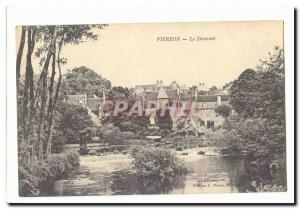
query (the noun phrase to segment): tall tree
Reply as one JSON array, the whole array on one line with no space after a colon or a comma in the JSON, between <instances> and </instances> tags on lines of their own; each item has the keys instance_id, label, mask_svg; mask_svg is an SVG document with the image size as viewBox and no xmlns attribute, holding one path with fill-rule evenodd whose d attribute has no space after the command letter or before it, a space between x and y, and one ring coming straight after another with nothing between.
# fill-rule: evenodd
<instances>
[{"instance_id":1,"label":"tall tree","mask_svg":"<svg viewBox=\"0 0 300 209\"><path fill-rule=\"evenodd\" d=\"M59 97L62 77L60 65L65 63L66 59L60 57L60 53L64 45L73 44L77 45L87 40L97 40L98 36L94 29L96 28L103 29L105 25L58 25L56 26L27 26L25 33L22 29L22 34L27 33L27 46L28 46L25 71L24 90L17 95L23 105L22 114L22 122L18 121L19 127L17 127L23 131L18 131L21 133L20 142L25 143L31 148L30 154L33 160L37 153L37 159L43 159L43 156L51 151L51 133L56 104ZM40 59L41 72L38 79L34 80L32 61L34 50L35 52L35 56ZM21 73L20 64L20 59L21 59L24 46L20 44L17 62L17 71ZM55 79L57 71L57 68L59 72L58 79ZM35 48L35 43L39 41L38 48ZM20 76L17 74L17 81ZM49 71L50 65L51 67L51 71ZM18 89L20 85L18 81Z\"/></svg>"},{"instance_id":2,"label":"tall tree","mask_svg":"<svg viewBox=\"0 0 300 209\"><path fill-rule=\"evenodd\" d=\"M16 71L17 87L18 85L19 80L20 76L20 73L21 63L24 47L25 46L26 26L22 26L21 37L20 39L20 43L17 55L16 66Z\"/></svg>"}]
</instances>

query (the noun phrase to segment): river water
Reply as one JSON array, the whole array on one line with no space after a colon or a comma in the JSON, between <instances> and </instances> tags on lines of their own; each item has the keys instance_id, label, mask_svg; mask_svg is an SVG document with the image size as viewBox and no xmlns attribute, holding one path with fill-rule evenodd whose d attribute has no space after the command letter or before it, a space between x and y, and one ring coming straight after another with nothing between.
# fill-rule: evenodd
<instances>
[{"instance_id":1,"label":"river water","mask_svg":"<svg viewBox=\"0 0 300 209\"><path fill-rule=\"evenodd\" d=\"M157 194L189 194L212 193L222 193L245 192L252 190L251 182L253 178L247 162L242 156L235 157L215 156L199 156L195 157L189 156L184 159L189 169L189 174L185 176L180 176L171 184L165 182L161 182L160 179L142 179L137 177L134 171L132 159L129 155L115 154L104 156L81 156L81 163L79 167L69 174L66 179L56 181L48 195L55 196L66 196L70 195L74 196L78 195L82 196L91 195L102 195Z\"/></svg>"}]
</instances>

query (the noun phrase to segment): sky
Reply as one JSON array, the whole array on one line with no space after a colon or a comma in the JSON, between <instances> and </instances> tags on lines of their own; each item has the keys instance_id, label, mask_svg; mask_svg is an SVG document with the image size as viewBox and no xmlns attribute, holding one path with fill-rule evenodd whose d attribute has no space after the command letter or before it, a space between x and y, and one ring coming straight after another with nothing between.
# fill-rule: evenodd
<instances>
[{"instance_id":1,"label":"sky","mask_svg":"<svg viewBox=\"0 0 300 209\"><path fill-rule=\"evenodd\" d=\"M259 63L259 59L263 59L267 57L269 51L272 51L275 45L283 48L283 22L279 21L253 21L251 22L214 22L192 23L163 23L129 24L112 24L104 29L99 31L100 38L96 41L88 41L79 45L65 46L62 51L61 56L67 58L68 62L63 68L63 73L75 67L86 66L111 81L113 86L121 86L132 87L143 84L152 84L159 80L163 80L166 85L170 83L174 80L180 84L189 86L204 82L207 87L216 86L221 87L226 83L236 79L242 71L248 68L255 68ZM159 37L179 37L181 41L159 41L166 38ZM209 37L213 40L203 40L197 41L197 37ZM195 38L195 41L189 41L190 37Z\"/></svg>"}]
</instances>

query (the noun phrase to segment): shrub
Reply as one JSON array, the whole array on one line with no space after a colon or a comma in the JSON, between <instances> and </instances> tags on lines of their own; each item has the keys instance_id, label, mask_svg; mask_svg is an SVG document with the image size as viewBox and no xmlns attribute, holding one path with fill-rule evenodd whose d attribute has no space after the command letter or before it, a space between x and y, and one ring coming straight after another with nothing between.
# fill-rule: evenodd
<instances>
[{"instance_id":1,"label":"shrub","mask_svg":"<svg viewBox=\"0 0 300 209\"><path fill-rule=\"evenodd\" d=\"M97 155L97 151L95 150L89 150L88 153L88 155Z\"/></svg>"},{"instance_id":2,"label":"shrub","mask_svg":"<svg viewBox=\"0 0 300 209\"><path fill-rule=\"evenodd\" d=\"M156 138L158 139L154 139L155 142L161 142L161 138Z\"/></svg>"},{"instance_id":3,"label":"shrub","mask_svg":"<svg viewBox=\"0 0 300 209\"><path fill-rule=\"evenodd\" d=\"M20 165L19 168L19 195L22 196L39 196L40 192L38 188L38 184L39 184L38 180L39 179L30 172L30 168L24 165Z\"/></svg>"},{"instance_id":4,"label":"shrub","mask_svg":"<svg viewBox=\"0 0 300 209\"><path fill-rule=\"evenodd\" d=\"M149 148L139 147L133 149L131 153L135 161L135 167L137 170L137 174L141 177L160 178L162 182L168 180L174 179L178 175L186 175L188 171L184 165L171 151L161 148L155 148L151 147Z\"/></svg>"},{"instance_id":5,"label":"shrub","mask_svg":"<svg viewBox=\"0 0 300 209\"><path fill-rule=\"evenodd\" d=\"M279 185L273 184L275 185L270 184L266 184L260 183L258 186L256 181L252 181L251 184L253 187L255 192L285 192L287 191L287 187L285 186Z\"/></svg>"},{"instance_id":6,"label":"shrub","mask_svg":"<svg viewBox=\"0 0 300 209\"><path fill-rule=\"evenodd\" d=\"M20 164L19 169L19 196L38 196L42 193L49 188L48 184L52 184L53 181L62 177L66 176L70 170L74 169L75 167L79 166L79 155L77 151L70 150L65 152L61 154L55 154L49 155L45 161L38 161L32 164L28 165L24 164Z\"/></svg>"},{"instance_id":7,"label":"shrub","mask_svg":"<svg viewBox=\"0 0 300 209\"><path fill-rule=\"evenodd\" d=\"M121 153L117 150L114 150L113 153L114 154L118 154Z\"/></svg>"},{"instance_id":8,"label":"shrub","mask_svg":"<svg viewBox=\"0 0 300 209\"><path fill-rule=\"evenodd\" d=\"M182 151L184 149L182 147L178 147L174 150L178 151Z\"/></svg>"},{"instance_id":9,"label":"shrub","mask_svg":"<svg viewBox=\"0 0 300 209\"><path fill-rule=\"evenodd\" d=\"M204 151L200 151L196 154L200 155L204 155L206 153Z\"/></svg>"},{"instance_id":10,"label":"shrub","mask_svg":"<svg viewBox=\"0 0 300 209\"><path fill-rule=\"evenodd\" d=\"M225 118L229 116L232 110L232 106L228 104L222 104L218 106L217 106L215 110L215 112Z\"/></svg>"},{"instance_id":11,"label":"shrub","mask_svg":"<svg viewBox=\"0 0 300 209\"><path fill-rule=\"evenodd\" d=\"M123 150L122 153L124 155L126 155L128 152L125 150Z\"/></svg>"}]
</instances>

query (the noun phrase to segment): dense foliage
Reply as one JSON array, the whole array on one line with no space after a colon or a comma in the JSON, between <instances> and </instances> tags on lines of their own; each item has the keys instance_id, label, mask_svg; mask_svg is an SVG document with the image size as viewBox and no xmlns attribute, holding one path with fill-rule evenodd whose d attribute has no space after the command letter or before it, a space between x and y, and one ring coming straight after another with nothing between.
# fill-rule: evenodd
<instances>
[{"instance_id":1,"label":"dense foliage","mask_svg":"<svg viewBox=\"0 0 300 209\"><path fill-rule=\"evenodd\" d=\"M230 89L231 93L231 98L230 102L236 112L241 116L250 117L254 115L257 105L257 97L259 92L258 92L256 87L257 79L257 72L252 69L246 69L238 78L238 79L234 81Z\"/></svg>"},{"instance_id":2,"label":"dense foliage","mask_svg":"<svg viewBox=\"0 0 300 209\"><path fill-rule=\"evenodd\" d=\"M67 58L61 57L61 51L65 45L77 45L87 40L97 40L98 36L96 29L103 29L106 25L41 25L37 26L22 26L20 41L17 54L16 65L16 69L18 116L18 140L19 156L21 163L30 163L37 160L41 161L51 153L54 120L57 108L57 104L61 98L62 71L60 66L67 62ZM32 60L39 63L39 66L34 66ZM26 64L21 66L22 59ZM22 55L26 52L26 56ZM21 75L23 71L25 75Z\"/></svg>"},{"instance_id":3,"label":"dense foliage","mask_svg":"<svg viewBox=\"0 0 300 209\"><path fill-rule=\"evenodd\" d=\"M65 103L60 103L58 107L55 119L53 134L53 138L52 153L58 153L62 151L62 145L69 143L79 143L79 140L85 130L93 126L92 121L86 109L82 107Z\"/></svg>"},{"instance_id":4,"label":"dense foliage","mask_svg":"<svg viewBox=\"0 0 300 209\"><path fill-rule=\"evenodd\" d=\"M178 175L184 175L188 173L187 169L183 163L169 150L163 148L145 147L135 147L131 153L135 161L135 168L137 169L138 175L142 177L155 178L159 178L163 181L171 179Z\"/></svg>"},{"instance_id":5,"label":"dense foliage","mask_svg":"<svg viewBox=\"0 0 300 209\"><path fill-rule=\"evenodd\" d=\"M229 116L232 110L232 106L227 104L222 104L218 106L217 106L215 110L215 112L225 118Z\"/></svg>"},{"instance_id":6,"label":"dense foliage","mask_svg":"<svg viewBox=\"0 0 300 209\"><path fill-rule=\"evenodd\" d=\"M75 151L69 151L59 154L55 154L49 155L47 159L43 161L37 161L32 164L19 164L19 196L41 196L44 192L46 193L50 191L45 191L51 189L51 185L54 180L58 179L67 175L69 171L73 169L79 165L79 154Z\"/></svg>"},{"instance_id":7,"label":"dense foliage","mask_svg":"<svg viewBox=\"0 0 300 209\"><path fill-rule=\"evenodd\" d=\"M88 68L84 66L80 66L82 67L77 67L68 72L65 76L66 87L65 88L68 94L82 94L87 93L89 97L90 96L96 95L100 97L101 96L102 98L103 91L107 92L111 87L111 82L95 72L91 69Z\"/></svg>"},{"instance_id":8,"label":"dense foliage","mask_svg":"<svg viewBox=\"0 0 300 209\"><path fill-rule=\"evenodd\" d=\"M139 135L143 135L147 132L147 128L149 123L149 118L147 117L132 115L134 116L120 115L118 117L110 116L111 117L107 117L101 122L104 124L110 123L119 128L122 132L126 131L134 133Z\"/></svg>"},{"instance_id":9,"label":"dense foliage","mask_svg":"<svg viewBox=\"0 0 300 209\"><path fill-rule=\"evenodd\" d=\"M134 147L131 153L134 159L137 179L138 183L138 189L140 193L145 194L168 193L174 188L183 187L184 185L186 175L188 172L187 167L169 150L161 148L148 147L144 146Z\"/></svg>"},{"instance_id":10,"label":"dense foliage","mask_svg":"<svg viewBox=\"0 0 300 209\"><path fill-rule=\"evenodd\" d=\"M224 135L224 146L246 151L257 161L261 162L267 166L279 156L285 156L285 105L284 84L285 80L284 73L284 61L283 50L276 47L274 53L269 53L269 58L261 62L256 71L249 69L245 70L233 83L231 87L231 98L230 102L234 110L237 114L227 118L223 126L225 130Z\"/></svg>"},{"instance_id":11,"label":"dense foliage","mask_svg":"<svg viewBox=\"0 0 300 209\"><path fill-rule=\"evenodd\" d=\"M122 132L118 127L112 126L107 126L109 127L102 128L102 141L111 145L121 145L126 144L128 140L135 139L138 137L133 133L129 131L126 131Z\"/></svg>"},{"instance_id":12,"label":"dense foliage","mask_svg":"<svg viewBox=\"0 0 300 209\"><path fill-rule=\"evenodd\" d=\"M109 100L113 100L113 101L121 99L121 100L128 99L132 99L132 95L130 91L131 90L126 87L119 86L115 86L109 91L107 96Z\"/></svg>"},{"instance_id":13,"label":"dense foliage","mask_svg":"<svg viewBox=\"0 0 300 209\"><path fill-rule=\"evenodd\" d=\"M170 111L168 109L162 110L164 109L159 109L156 114L156 124L160 129L164 129L171 130L173 126L173 122L171 117L170 115ZM162 111L164 111L164 114L161 114Z\"/></svg>"}]
</instances>

